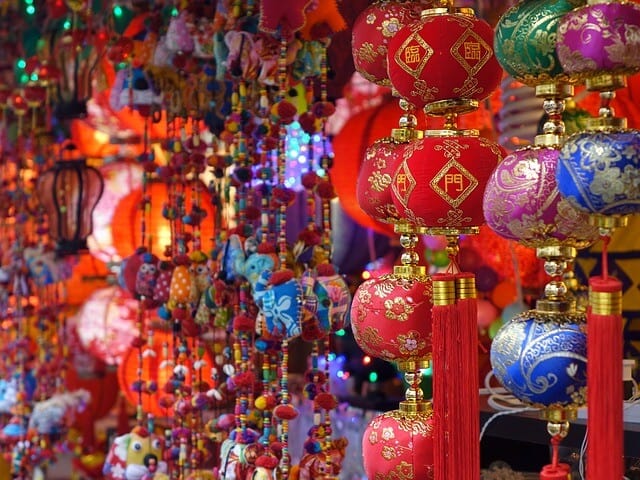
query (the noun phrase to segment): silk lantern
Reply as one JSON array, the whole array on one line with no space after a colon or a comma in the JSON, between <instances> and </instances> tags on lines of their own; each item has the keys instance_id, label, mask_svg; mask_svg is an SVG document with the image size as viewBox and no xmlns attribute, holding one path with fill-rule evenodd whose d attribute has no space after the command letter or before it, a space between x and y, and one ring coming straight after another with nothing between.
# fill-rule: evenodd
<instances>
[{"instance_id":1,"label":"silk lantern","mask_svg":"<svg viewBox=\"0 0 640 480\"><path fill-rule=\"evenodd\" d=\"M419 19L421 10L428 7L433 1L422 0L415 2L409 2L382 0L374 3L363 10L356 19L352 28L352 48L354 67L363 77L373 83L384 86L391 86L387 72L387 55L389 42L403 26Z\"/></svg>"},{"instance_id":2,"label":"silk lantern","mask_svg":"<svg viewBox=\"0 0 640 480\"><path fill-rule=\"evenodd\" d=\"M476 18L473 9L435 8L423 11L419 21L404 26L389 42L388 55L388 74L393 88L404 98L418 108L425 107L429 113L442 114L453 109L460 112L471 111L477 107L477 102L486 98L496 89L500 81L502 72L494 54L493 45L493 29L484 21ZM445 2L451 6L454 2Z\"/></svg>"},{"instance_id":3,"label":"silk lantern","mask_svg":"<svg viewBox=\"0 0 640 480\"><path fill-rule=\"evenodd\" d=\"M57 250L61 255L74 254L82 250L87 250L87 237L91 234L93 226L92 219L93 210L97 204L103 192L104 184L100 171L86 164L86 159L74 155L75 147L68 143L61 151L61 156L52 168L43 173L38 179L37 190L40 201L47 213L49 226L49 234L56 242Z\"/></svg>"}]
</instances>

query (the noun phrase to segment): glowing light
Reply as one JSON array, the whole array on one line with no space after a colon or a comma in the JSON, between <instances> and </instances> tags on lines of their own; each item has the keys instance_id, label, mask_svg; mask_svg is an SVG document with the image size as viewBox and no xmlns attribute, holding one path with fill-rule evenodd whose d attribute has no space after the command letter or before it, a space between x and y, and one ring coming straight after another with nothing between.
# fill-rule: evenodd
<instances>
[{"instance_id":1,"label":"glowing light","mask_svg":"<svg viewBox=\"0 0 640 480\"><path fill-rule=\"evenodd\" d=\"M332 352L330 353L329 354L327 358L329 362L330 362L336 359L336 354Z\"/></svg>"},{"instance_id":2,"label":"glowing light","mask_svg":"<svg viewBox=\"0 0 640 480\"><path fill-rule=\"evenodd\" d=\"M118 17L122 16L123 12L122 7L119 5L115 5L113 8L113 13L115 17Z\"/></svg>"},{"instance_id":3,"label":"glowing light","mask_svg":"<svg viewBox=\"0 0 640 480\"><path fill-rule=\"evenodd\" d=\"M32 5L28 5L26 8L26 12L28 15L32 15L35 14L35 7Z\"/></svg>"},{"instance_id":4,"label":"glowing light","mask_svg":"<svg viewBox=\"0 0 640 480\"><path fill-rule=\"evenodd\" d=\"M422 376L423 376L427 377L432 375L432 368L430 365L428 368L424 369L421 370Z\"/></svg>"},{"instance_id":5,"label":"glowing light","mask_svg":"<svg viewBox=\"0 0 640 480\"><path fill-rule=\"evenodd\" d=\"M19 59L17 62L17 67L20 69L24 69L26 66L26 61L23 59Z\"/></svg>"},{"instance_id":6,"label":"glowing light","mask_svg":"<svg viewBox=\"0 0 640 480\"><path fill-rule=\"evenodd\" d=\"M30 80L34 82L38 81L38 74L34 72L34 73L31 74L30 79Z\"/></svg>"},{"instance_id":7,"label":"glowing light","mask_svg":"<svg viewBox=\"0 0 640 480\"><path fill-rule=\"evenodd\" d=\"M345 335L346 333L344 329L340 329L335 332L336 336L337 336L341 337Z\"/></svg>"},{"instance_id":8,"label":"glowing light","mask_svg":"<svg viewBox=\"0 0 640 480\"><path fill-rule=\"evenodd\" d=\"M64 21L63 27L65 30L69 30L70 29L72 24L70 20L68 19Z\"/></svg>"},{"instance_id":9,"label":"glowing light","mask_svg":"<svg viewBox=\"0 0 640 480\"><path fill-rule=\"evenodd\" d=\"M377 382L378 378L378 376L377 372L373 371L374 372L370 372L368 378L370 383L374 383Z\"/></svg>"},{"instance_id":10,"label":"glowing light","mask_svg":"<svg viewBox=\"0 0 640 480\"><path fill-rule=\"evenodd\" d=\"M364 270L361 275L362 279L365 280L369 280L367 279L371 278L371 272Z\"/></svg>"},{"instance_id":11,"label":"glowing light","mask_svg":"<svg viewBox=\"0 0 640 480\"><path fill-rule=\"evenodd\" d=\"M370 364L372 360L370 356L366 355L365 355L362 360L364 365L368 365Z\"/></svg>"}]
</instances>

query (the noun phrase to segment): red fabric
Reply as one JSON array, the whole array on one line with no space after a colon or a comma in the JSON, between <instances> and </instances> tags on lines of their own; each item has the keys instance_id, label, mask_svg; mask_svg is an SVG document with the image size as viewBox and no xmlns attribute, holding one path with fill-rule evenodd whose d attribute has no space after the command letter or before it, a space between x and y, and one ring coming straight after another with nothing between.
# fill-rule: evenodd
<instances>
[{"instance_id":1,"label":"red fabric","mask_svg":"<svg viewBox=\"0 0 640 480\"><path fill-rule=\"evenodd\" d=\"M389 42L388 61L388 72L391 83L400 94L418 108L432 102L451 99L463 98L480 100L486 98L498 87L502 74L502 70L493 52L493 30L485 21L459 15L446 14L427 16L418 22L422 25L417 29L418 23L402 28Z\"/></svg>"},{"instance_id":2,"label":"red fabric","mask_svg":"<svg viewBox=\"0 0 640 480\"><path fill-rule=\"evenodd\" d=\"M409 219L410 223L428 227L464 227L479 226L484 223L483 204L484 188L501 157L501 151L497 145L481 137L454 136L456 137L426 137L415 146L410 156L407 149L393 179L393 199L400 216Z\"/></svg>"}]
</instances>

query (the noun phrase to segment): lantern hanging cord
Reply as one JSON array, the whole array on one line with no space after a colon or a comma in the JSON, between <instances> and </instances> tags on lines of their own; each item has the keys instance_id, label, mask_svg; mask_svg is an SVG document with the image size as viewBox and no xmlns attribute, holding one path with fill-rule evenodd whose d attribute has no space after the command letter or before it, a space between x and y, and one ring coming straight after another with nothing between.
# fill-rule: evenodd
<instances>
[{"instance_id":1,"label":"lantern hanging cord","mask_svg":"<svg viewBox=\"0 0 640 480\"><path fill-rule=\"evenodd\" d=\"M602 253L602 277L605 282L608 278L609 269L608 266L608 248L611 238L609 234L606 234L601 236L603 242Z\"/></svg>"},{"instance_id":2,"label":"lantern hanging cord","mask_svg":"<svg viewBox=\"0 0 640 480\"><path fill-rule=\"evenodd\" d=\"M447 244L446 249L447 254L449 259L449 264L447 268L446 273L454 274L461 272L460 267L458 263L459 245L459 235L446 235Z\"/></svg>"}]
</instances>

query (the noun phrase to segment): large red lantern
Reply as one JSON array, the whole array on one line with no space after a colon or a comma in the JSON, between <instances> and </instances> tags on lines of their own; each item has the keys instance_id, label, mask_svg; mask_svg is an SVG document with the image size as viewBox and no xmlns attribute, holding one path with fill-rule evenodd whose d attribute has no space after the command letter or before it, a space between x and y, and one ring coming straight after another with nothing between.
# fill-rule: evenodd
<instances>
[{"instance_id":1,"label":"large red lantern","mask_svg":"<svg viewBox=\"0 0 640 480\"><path fill-rule=\"evenodd\" d=\"M363 77L372 82L384 86L391 86L387 71L387 65L388 45L390 41L403 26L418 20L422 9L428 8L433 2L425 0L413 2L406 2L382 0L374 3L362 11L355 21L352 28L352 51L355 68Z\"/></svg>"},{"instance_id":2,"label":"large red lantern","mask_svg":"<svg viewBox=\"0 0 640 480\"><path fill-rule=\"evenodd\" d=\"M484 223L482 204L484 188L494 169L502 157L502 151L498 145L478 136L476 131L442 130L427 130L424 139L410 143L394 175L392 187L395 205L402 216L412 225L426 228L433 234L447 234L454 230L461 232L474 230Z\"/></svg>"},{"instance_id":3,"label":"large red lantern","mask_svg":"<svg viewBox=\"0 0 640 480\"><path fill-rule=\"evenodd\" d=\"M483 20L477 19L471 9L463 8L459 9L436 8L423 11L421 20L407 25L390 40L388 52L388 74L392 85L400 95L419 108L428 105L430 113L441 113L451 108L452 104L460 105L470 101L474 103L488 97L497 87L501 79L502 71L493 51L493 29Z\"/></svg>"},{"instance_id":4,"label":"large red lantern","mask_svg":"<svg viewBox=\"0 0 640 480\"><path fill-rule=\"evenodd\" d=\"M63 255L76 253L87 248L87 237L91 234L93 226L92 219L93 210L97 204L103 192L103 180L98 170L89 166L84 158L74 155L76 147L69 143L61 150L61 156L52 169L45 172L39 177L37 188L39 198L48 215L49 229L50 236L56 241L58 252Z\"/></svg>"}]
</instances>

